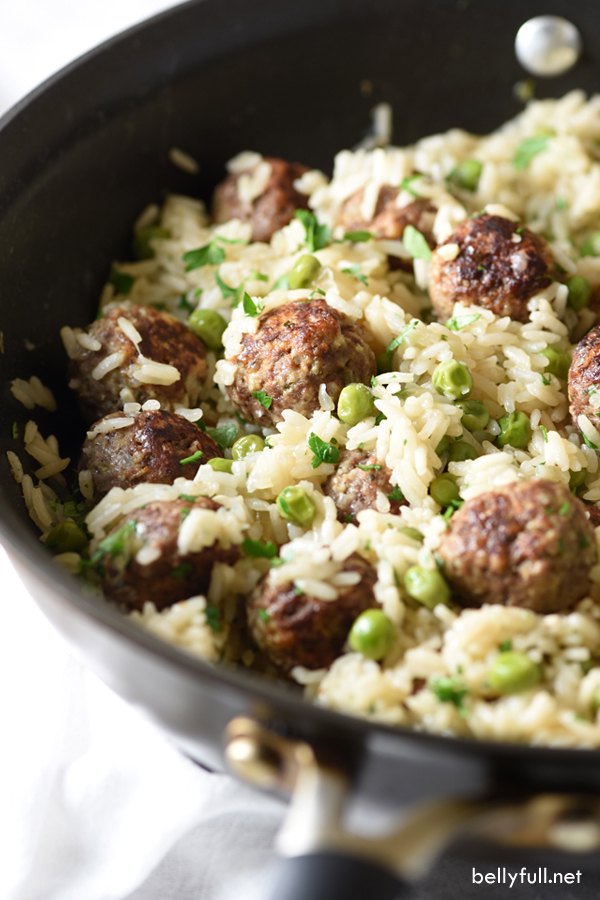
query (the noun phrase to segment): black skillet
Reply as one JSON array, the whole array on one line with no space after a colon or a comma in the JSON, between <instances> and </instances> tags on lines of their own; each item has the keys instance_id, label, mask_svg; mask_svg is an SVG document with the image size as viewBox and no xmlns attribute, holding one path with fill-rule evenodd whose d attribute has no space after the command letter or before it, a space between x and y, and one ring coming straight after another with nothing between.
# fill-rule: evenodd
<instances>
[{"instance_id":1,"label":"black skillet","mask_svg":"<svg viewBox=\"0 0 600 900\"><path fill-rule=\"evenodd\" d=\"M62 324L85 326L92 318L111 260L130 258L131 224L144 206L172 190L208 199L227 158L249 148L330 170L334 152L357 142L366 131L372 106L385 99L394 108L394 141L400 144L455 126L481 132L491 130L522 109L513 87L525 74L514 58L513 43L518 27L531 16L553 12L573 20L583 35L585 51L573 72L538 84L537 96L558 96L577 86L594 92L600 71L600 14L596 4L518 0L303 0L302 4L273 0L192 0L110 41L54 77L6 115L0 124L0 329L2 333L0 427L0 535L19 572L43 611L92 669L121 696L145 710L193 758L216 769L223 766L223 734L229 722L240 714L258 718L276 733L300 739L333 757L351 774L354 794L388 806L451 795L464 797L517 796L543 791L600 793L600 757L597 752L542 749L450 739L391 729L307 705L291 690L249 674L202 664L135 628L115 610L86 595L74 580L59 571L42 548L6 463L5 450L17 449L11 433L13 420L22 427L29 415L8 392L10 379L36 374L56 392L60 412L34 414L43 431L60 435L62 452L75 457L84 430L65 384L65 359L58 333ZM168 150L176 145L200 160L199 176L185 174L168 163ZM331 857L309 857L302 873L316 899L314 875L333 877ZM346 898L360 895L360 881L353 871ZM389 884L377 896L394 896ZM338 893L329 885L322 896Z\"/></svg>"}]
</instances>

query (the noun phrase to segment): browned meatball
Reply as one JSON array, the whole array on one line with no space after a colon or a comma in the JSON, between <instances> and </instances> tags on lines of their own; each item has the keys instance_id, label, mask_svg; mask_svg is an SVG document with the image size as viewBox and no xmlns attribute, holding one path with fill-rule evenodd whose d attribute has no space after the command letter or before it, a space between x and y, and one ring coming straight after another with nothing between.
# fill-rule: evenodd
<instances>
[{"instance_id":1,"label":"browned meatball","mask_svg":"<svg viewBox=\"0 0 600 900\"><path fill-rule=\"evenodd\" d=\"M129 389L134 401L142 404L150 399L158 399L164 408L196 406L207 372L204 344L174 316L151 307L132 306L127 309L119 307L113 309L90 325L86 331L102 345L101 350L93 351L82 349L77 358L70 361L69 367L70 387L77 392L82 412L87 422L92 423L107 414L123 408L122 389ZM170 385L142 383L135 378L135 367L138 360L138 353L134 344L124 333L118 323L119 317L124 317L135 326L142 338L139 348L144 357L159 363L170 364L179 370L180 378ZM113 353L121 353L123 358L121 363L99 379L92 374L97 365Z\"/></svg>"},{"instance_id":2,"label":"browned meatball","mask_svg":"<svg viewBox=\"0 0 600 900\"><path fill-rule=\"evenodd\" d=\"M358 191L345 201L335 223L342 225L346 231L366 230L381 239L401 239L407 225L411 225L423 234L431 247L435 246L432 230L436 212L435 207L425 198L419 198L399 208L395 202L400 192L400 188L384 185L380 188L373 217L368 221L363 218L361 208L364 197L364 188Z\"/></svg>"},{"instance_id":3,"label":"browned meatball","mask_svg":"<svg viewBox=\"0 0 600 900\"><path fill-rule=\"evenodd\" d=\"M238 181L241 174L252 175L256 166L243 173L232 173L214 190L212 206L212 215L215 223L220 224L234 218L253 223L251 241L269 242L273 234L291 221L295 210L307 208L308 196L298 191L293 183L309 170L303 164L289 162L280 158L264 157L262 161L268 163L271 167L270 177L262 193L250 204L240 198L238 191Z\"/></svg>"},{"instance_id":4,"label":"browned meatball","mask_svg":"<svg viewBox=\"0 0 600 900\"><path fill-rule=\"evenodd\" d=\"M287 303L261 315L257 332L243 334L242 351L236 356L226 358L237 366L233 383L227 387L230 398L243 418L252 423L269 426L281 421L283 410L292 409L309 418L319 407L319 386L325 383L329 396L335 404L345 385L357 382L369 384L372 376L376 374L376 362L374 352L368 344L362 327L343 313L331 307L322 298ZM263 391L272 401L267 410L252 394Z\"/></svg>"},{"instance_id":5,"label":"browned meatball","mask_svg":"<svg viewBox=\"0 0 600 900\"><path fill-rule=\"evenodd\" d=\"M97 434L84 442L79 469L91 471L96 500L113 487L129 488L143 482L171 484L179 477L193 479L199 467L215 457L223 457L220 448L212 438L182 416L169 411L161 410L141 411L135 415L133 424L110 432ZM102 422L123 416L122 411L108 415L93 426L92 431ZM198 455L198 459L182 464L183 460Z\"/></svg>"},{"instance_id":6,"label":"browned meatball","mask_svg":"<svg viewBox=\"0 0 600 900\"><path fill-rule=\"evenodd\" d=\"M207 593L214 563L234 564L241 554L237 545L224 546L218 542L195 553L180 554L177 546L179 527L193 509L217 510L221 505L208 498L200 497L193 502L184 498L171 501L155 501L133 512L110 533L114 538L112 552L105 552L99 562L102 584L107 596L128 607L141 610L145 602L152 602L158 610L195 595ZM160 555L153 561L147 564L138 563L135 556L143 548L155 549Z\"/></svg>"},{"instance_id":7,"label":"browned meatball","mask_svg":"<svg viewBox=\"0 0 600 900\"><path fill-rule=\"evenodd\" d=\"M528 321L527 301L548 286L553 279L555 271L554 260L546 241L526 228L508 219L495 215L483 214L459 224L454 233L439 245L432 255L429 280L429 290L433 306L442 321L451 317L454 303L474 304L490 310L499 316L508 316L520 322ZM456 243L460 251L455 259L446 260L440 252L440 247Z\"/></svg>"},{"instance_id":8,"label":"browned meatball","mask_svg":"<svg viewBox=\"0 0 600 900\"><path fill-rule=\"evenodd\" d=\"M600 506L596 505L586 505L585 509L589 520L591 524L594 528L600 526Z\"/></svg>"},{"instance_id":9,"label":"browned meatball","mask_svg":"<svg viewBox=\"0 0 600 900\"><path fill-rule=\"evenodd\" d=\"M570 412L575 427L579 415L583 414L589 416L594 422L600 410L600 406L593 403L594 400L600 400L600 324L589 332L577 345L574 350L568 376L568 390L570 402Z\"/></svg>"},{"instance_id":10,"label":"browned meatball","mask_svg":"<svg viewBox=\"0 0 600 900\"><path fill-rule=\"evenodd\" d=\"M597 561L594 530L587 517L584 505L567 488L544 479L534 479L528 482L507 484L469 500L453 515L439 549L445 575L463 605L474 606L490 603L524 607L540 613L550 613L569 608L586 594L589 588L589 569Z\"/></svg>"},{"instance_id":11,"label":"browned meatball","mask_svg":"<svg viewBox=\"0 0 600 900\"><path fill-rule=\"evenodd\" d=\"M407 505L398 488L394 488L390 482L391 472L385 464L380 463L375 452L358 450L342 451L337 469L326 481L323 486L323 492L332 498L337 508L338 519L343 522L354 522L358 512L365 509L376 509L378 493L382 493L390 500L390 513L397 515L402 505Z\"/></svg>"},{"instance_id":12,"label":"browned meatball","mask_svg":"<svg viewBox=\"0 0 600 900\"><path fill-rule=\"evenodd\" d=\"M361 580L357 585L340 587L337 600L326 601L297 591L291 581L278 583L269 575L265 576L252 593L248 603L248 621L251 634L257 644L277 667L286 672L298 665L312 670L327 667L341 653L352 624L359 614L369 608L380 607L373 593L376 577L375 569L358 554L354 554L344 563L343 571L360 573Z\"/></svg>"}]
</instances>

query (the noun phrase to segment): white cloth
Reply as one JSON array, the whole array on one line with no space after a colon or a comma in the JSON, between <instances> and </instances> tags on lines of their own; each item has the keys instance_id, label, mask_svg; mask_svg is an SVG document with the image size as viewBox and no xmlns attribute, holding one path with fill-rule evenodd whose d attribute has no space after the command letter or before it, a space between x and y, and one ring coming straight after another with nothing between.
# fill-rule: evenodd
<instances>
[{"instance_id":1,"label":"white cloth","mask_svg":"<svg viewBox=\"0 0 600 900\"><path fill-rule=\"evenodd\" d=\"M260 898L273 838L284 808L277 801L260 796L224 775L210 775L179 754L158 731L112 693L76 661L35 606L0 547L0 722L0 899L9 900L224 900ZM171 0L0 0L0 115L52 73L113 34L174 4Z\"/></svg>"}]
</instances>

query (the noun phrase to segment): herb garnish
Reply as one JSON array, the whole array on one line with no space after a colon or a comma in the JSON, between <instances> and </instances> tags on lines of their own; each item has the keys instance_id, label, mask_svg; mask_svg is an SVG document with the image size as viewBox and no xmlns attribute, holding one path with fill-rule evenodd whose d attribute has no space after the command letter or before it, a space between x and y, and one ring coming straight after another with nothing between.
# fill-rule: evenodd
<instances>
[{"instance_id":1,"label":"herb garnish","mask_svg":"<svg viewBox=\"0 0 600 900\"><path fill-rule=\"evenodd\" d=\"M358 468L365 472L370 470L379 471L382 467L380 464L364 465L357 464L357 468Z\"/></svg>"},{"instance_id":2,"label":"herb garnish","mask_svg":"<svg viewBox=\"0 0 600 900\"><path fill-rule=\"evenodd\" d=\"M109 283L113 285L116 288L118 292L125 295L130 293L135 281L134 277L113 267L109 280Z\"/></svg>"},{"instance_id":3,"label":"herb garnish","mask_svg":"<svg viewBox=\"0 0 600 900\"><path fill-rule=\"evenodd\" d=\"M523 140L516 149L515 155L513 159L513 165L515 169L520 170L526 168L534 157L547 149L551 135L547 134L540 134Z\"/></svg>"},{"instance_id":4,"label":"herb garnish","mask_svg":"<svg viewBox=\"0 0 600 900\"><path fill-rule=\"evenodd\" d=\"M176 581L180 581L187 577L193 571L193 567L190 562L184 561L176 567L169 573L172 578Z\"/></svg>"},{"instance_id":5,"label":"herb garnish","mask_svg":"<svg viewBox=\"0 0 600 900\"><path fill-rule=\"evenodd\" d=\"M270 616L268 612L264 609L260 608L257 613L258 618L262 621L266 623L270 621Z\"/></svg>"},{"instance_id":6,"label":"herb garnish","mask_svg":"<svg viewBox=\"0 0 600 900\"><path fill-rule=\"evenodd\" d=\"M207 623L215 632L221 632L222 628L220 620L219 613L217 609L214 605L207 605L205 612Z\"/></svg>"},{"instance_id":7,"label":"herb garnish","mask_svg":"<svg viewBox=\"0 0 600 900\"><path fill-rule=\"evenodd\" d=\"M414 258L429 261L432 255L431 249L422 233L418 231L415 227L409 224L405 228L402 239L402 243L409 254Z\"/></svg>"},{"instance_id":8,"label":"herb garnish","mask_svg":"<svg viewBox=\"0 0 600 900\"><path fill-rule=\"evenodd\" d=\"M252 557L272 559L277 556L278 551L275 543L271 541L263 542L259 540L253 540L247 537L242 544L242 549L245 554Z\"/></svg>"},{"instance_id":9,"label":"herb garnish","mask_svg":"<svg viewBox=\"0 0 600 900\"><path fill-rule=\"evenodd\" d=\"M420 198L422 195L415 190L415 189L411 187L412 182L421 178L423 176L418 173L411 176L403 178L401 184L401 188L409 193L416 198Z\"/></svg>"},{"instance_id":10,"label":"herb garnish","mask_svg":"<svg viewBox=\"0 0 600 900\"><path fill-rule=\"evenodd\" d=\"M331 463L336 464L339 459L340 453L339 449L332 444L324 441L311 431L308 440L308 446L313 452L312 469L316 468L322 463Z\"/></svg>"},{"instance_id":11,"label":"herb garnish","mask_svg":"<svg viewBox=\"0 0 600 900\"><path fill-rule=\"evenodd\" d=\"M323 224L319 224L315 214L307 210L301 209L296 209L293 215L303 224L305 231L305 244L310 254L321 249L331 242L331 232L328 226Z\"/></svg>"},{"instance_id":12,"label":"herb garnish","mask_svg":"<svg viewBox=\"0 0 600 900\"><path fill-rule=\"evenodd\" d=\"M272 404L272 398L263 391L255 391L257 392L252 392L252 396L267 410L269 410Z\"/></svg>"},{"instance_id":13,"label":"herb garnish","mask_svg":"<svg viewBox=\"0 0 600 900\"><path fill-rule=\"evenodd\" d=\"M375 234L365 230L356 230L358 231L345 232L343 240L348 240L356 243L369 241L367 240L372 239L376 239L377 236Z\"/></svg>"},{"instance_id":14,"label":"herb garnish","mask_svg":"<svg viewBox=\"0 0 600 900\"><path fill-rule=\"evenodd\" d=\"M450 330L455 332L477 321L482 316L479 314L469 314L467 315L453 317L446 322L446 327Z\"/></svg>"},{"instance_id":15,"label":"herb garnish","mask_svg":"<svg viewBox=\"0 0 600 900\"><path fill-rule=\"evenodd\" d=\"M429 686L431 690L440 702L449 702L453 704L458 708L462 710L464 707L464 697L468 692L467 688L463 686L461 682L449 677L439 677L431 680Z\"/></svg>"},{"instance_id":16,"label":"herb garnish","mask_svg":"<svg viewBox=\"0 0 600 900\"><path fill-rule=\"evenodd\" d=\"M259 299L255 303L246 291L244 294L242 303L245 314L254 318L260 315L260 313L264 308L264 302Z\"/></svg>"},{"instance_id":17,"label":"herb garnish","mask_svg":"<svg viewBox=\"0 0 600 900\"><path fill-rule=\"evenodd\" d=\"M340 270L345 274L356 279L366 286L368 285L368 281L366 276L360 271L360 265L354 265L345 269Z\"/></svg>"},{"instance_id":18,"label":"herb garnish","mask_svg":"<svg viewBox=\"0 0 600 900\"><path fill-rule=\"evenodd\" d=\"M237 438L238 434L238 429L234 424L230 424L213 429L207 429L207 434L223 449L230 448Z\"/></svg>"},{"instance_id":19,"label":"herb garnish","mask_svg":"<svg viewBox=\"0 0 600 900\"><path fill-rule=\"evenodd\" d=\"M400 501L404 500L404 496L402 492L396 484L393 488L391 493L387 495L388 499L391 501Z\"/></svg>"},{"instance_id":20,"label":"herb garnish","mask_svg":"<svg viewBox=\"0 0 600 900\"><path fill-rule=\"evenodd\" d=\"M193 312L195 308L187 299L186 295L183 293L180 297L177 308L185 310L188 312Z\"/></svg>"},{"instance_id":21,"label":"herb garnish","mask_svg":"<svg viewBox=\"0 0 600 900\"><path fill-rule=\"evenodd\" d=\"M219 246L213 238L208 244L196 249L190 250L183 254L182 259L186 264L185 271L188 272L204 266L208 264L213 265L219 265L225 260L225 252L223 248Z\"/></svg>"},{"instance_id":22,"label":"herb garnish","mask_svg":"<svg viewBox=\"0 0 600 900\"><path fill-rule=\"evenodd\" d=\"M194 454L190 456L180 460L180 464L182 465L194 462L200 459L203 455L203 451L199 450L194 453Z\"/></svg>"},{"instance_id":23,"label":"herb garnish","mask_svg":"<svg viewBox=\"0 0 600 900\"><path fill-rule=\"evenodd\" d=\"M419 321L418 319L413 319L409 324L405 326L401 333L390 342L387 347L385 353L391 353L397 349L397 347L401 345L408 335L411 332L415 329Z\"/></svg>"}]
</instances>

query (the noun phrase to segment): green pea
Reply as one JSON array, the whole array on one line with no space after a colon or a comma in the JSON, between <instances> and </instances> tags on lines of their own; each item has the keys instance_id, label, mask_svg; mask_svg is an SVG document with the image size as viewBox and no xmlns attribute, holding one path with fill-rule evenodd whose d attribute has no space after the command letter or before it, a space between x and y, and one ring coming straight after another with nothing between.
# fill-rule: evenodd
<instances>
[{"instance_id":1,"label":"green pea","mask_svg":"<svg viewBox=\"0 0 600 900\"><path fill-rule=\"evenodd\" d=\"M373 415L375 411L373 395L369 388L365 385L361 383L355 383L346 386L341 392L338 400L337 409L338 419L349 426L353 426Z\"/></svg>"},{"instance_id":2,"label":"green pea","mask_svg":"<svg viewBox=\"0 0 600 900\"><path fill-rule=\"evenodd\" d=\"M590 256L596 256L600 255L600 231L597 231L588 238L581 247L581 257Z\"/></svg>"},{"instance_id":3,"label":"green pea","mask_svg":"<svg viewBox=\"0 0 600 900\"><path fill-rule=\"evenodd\" d=\"M148 259L152 258L156 255L150 241L156 238L161 239L167 239L172 236L169 230L159 226L150 226L139 231L135 234L133 244L134 252L137 259Z\"/></svg>"},{"instance_id":4,"label":"green pea","mask_svg":"<svg viewBox=\"0 0 600 900\"><path fill-rule=\"evenodd\" d=\"M393 354L386 351L376 355L377 374L381 374L386 373L392 370L392 362Z\"/></svg>"},{"instance_id":5,"label":"green pea","mask_svg":"<svg viewBox=\"0 0 600 900\"><path fill-rule=\"evenodd\" d=\"M460 495L455 476L449 473L445 473L432 480L430 487L430 494L433 500L442 507L446 507L455 502L460 500Z\"/></svg>"},{"instance_id":6,"label":"green pea","mask_svg":"<svg viewBox=\"0 0 600 900\"><path fill-rule=\"evenodd\" d=\"M562 379L567 379L569 370L571 363L571 355L566 351L549 345L545 350L541 351L541 355L545 357L548 361L545 367L545 371Z\"/></svg>"},{"instance_id":7,"label":"green pea","mask_svg":"<svg viewBox=\"0 0 600 900\"><path fill-rule=\"evenodd\" d=\"M501 694L517 693L528 689L536 685L541 677L540 668L526 654L515 651L506 651L499 654L491 665L488 676L489 683L493 690Z\"/></svg>"},{"instance_id":8,"label":"green pea","mask_svg":"<svg viewBox=\"0 0 600 900\"><path fill-rule=\"evenodd\" d=\"M449 586L441 574L437 569L431 570L425 569L418 564L409 568L405 575L404 583L406 591L411 597L430 609L441 603L448 604L451 594Z\"/></svg>"},{"instance_id":9,"label":"green pea","mask_svg":"<svg viewBox=\"0 0 600 900\"><path fill-rule=\"evenodd\" d=\"M463 399L469 396L474 386L473 378L469 369L466 365L456 360L451 359L441 363L437 366L433 374L433 384L437 392L456 400Z\"/></svg>"},{"instance_id":10,"label":"green pea","mask_svg":"<svg viewBox=\"0 0 600 900\"><path fill-rule=\"evenodd\" d=\"M215 311L210 309L198 309L190 314L188 325L193 332L203 342L208 349L213 350L218 350L223 347L222 340L222 336L227 324L221 315Z\"/></svg>"},{"instance_id":11,"label":"green pea","mask_svg":"<svg viewBox=\"0 0 600 900\"><path fill-rule=\"evenodd\" d=\"M440 441L436 447L436 454L440 457L447 452L450 445L450 439L445 435Z\"/></svg>"},{"instance_id":12,"label":"green pea","mask_svg":"<svg viewBox=\"0 0 600 900\"><path fill-rule=\"evenodd\" d=\"M232 460L219 457L214 457L208 461L208 463L214 471L232 473Z\"/></svg>"},{"instance_id":13,"label":"green pea","mask_svg":"<svg viewBox=\"0 0 600 900\"><path fill-rule=\"evenodd\" d=\"M523 449L527 447L531 439L532 431L529 419L525 413L518 411L514 411L498 419L498 423L501 429L501 433L496 437L496 442L499 447L503 447L509 445L517 449Z\"/></svg>"},{"instance_id":14,"label":"green pea","mask_svg":"<svg viewBox=\"0 0 600 900\"><path fill-rule=\"evenodd\" d=\"M473 192L477 189L483 165L479 160L473 159L467 159L458 165L453 171L449 177L450 181L460 187Z\"/></svg>"},{"instance_id":15,"label":"green pea","mask_svg":"<svg viewBox=\"0 0 600 900\"><path fill-rule=\"evenodd\" d=\"M234 460L240 460L249 455L263 450L265 446L264 440L258 435L251 434L238 438L231 447L232 456Z\"/></svg>"},{"instance_id":16,"label":"green pea","mask_svg":"<svg viewBox=\"0 0 600 900\"><path fill-rule=\"evenodd\" d=\"M321 263L312 255L305 254L300 257L295 264L289 275L289 288L292 290L308 287L321 267Z\"/></svg>"},{"instance_id":17,"label":"green pea","mask_svg":"<svg viewBox=\"0 0 600 900\"><path fill-rule=\"evenodd\" d=\"M402 534L420 543L424 540L424 536L419 530L409 526L403 526L397 530Z\"/></svg>"},{"instance_id":18,"label":"green pea","mask_svg":"<svg viewBox=\"0 0 600 900\"><path fill-rule=\"evenodd\" d=\"M375 660L381 660L387 655L393 645L395 637L395 627L389 618L379 609L368 609L359 615L352 627L349 634L349 642L352 649L366 657Z\"/></svg>"},{"instance_id":19,"label":"green pea","mask_svg":"<svg viewBox=\"0 0 600 900\"><path fill-rule=\"evenodd\" d=\"M276 501L278 509L282 517L287 520L303 527L308 528L312 523L316 513L316 507L314 501L304 489L298 486L288 486L279 494Z\"/></svg>"},{"instance_id":20,"label":"green pea","mask_svg":"<svg viewBox=\"0 0 600 900\"><path fill-rule=\"evenodd\" d=\"M449 462L462 462L466 460L472 460L478 458L479 455L476 449L470 444L463 440L452 443L449 449Z\"/></svg>"},{"instance_id":21,"label":"green pea","mask_svg":"<svg viewBox=\"0 0 600 900\"><path fill-rule=\"evenodd\" d=\"M88 543L88 539L82 529L73 522L66 521L57 524L50 532L47 538L46 544L54 553L59 554L69 552L81 552Z\"/></svg>"},{"instance_id":22,"label":"green pea","mask_svg":"<svg viewBox=\"0 0 600 900\"><path fill-rule=\"evenodd\" d=\"M463 412L461 423L466 429L472 432L479 431L485 429L489 422L490 418L489 412L483 403L479 401L470 399L456 404Z\"/></svg>"},{"instance_id":23,"label":"green pea","mask_svg":"<svg viewBox=\"0 0 600 900\"><path fill-rule=\"evenodd\" d=\"M583 468L578 471L569 470L570 474L569 485L570 490L576 493L578 488L583 485L587 476L587 468Z\"/></svg>"},{"instance_id":24,"label":"green pea","mask_svg":"<svg viewBox=\"0 0 600 900\"><path fill-rule=\"evenodd\" d=\"M566 279L566 284L568 288L568 295L567 304L573 309L578 312L587 307L591 296L591 285L587 278L581 275L572 275Z\"/></svg>"}]
</instances>

